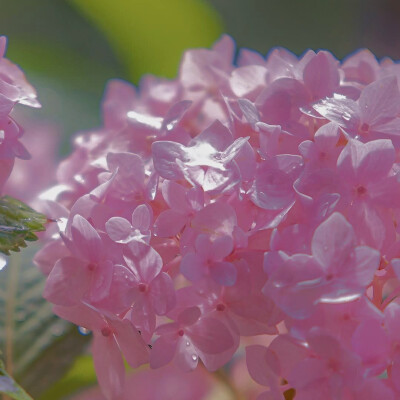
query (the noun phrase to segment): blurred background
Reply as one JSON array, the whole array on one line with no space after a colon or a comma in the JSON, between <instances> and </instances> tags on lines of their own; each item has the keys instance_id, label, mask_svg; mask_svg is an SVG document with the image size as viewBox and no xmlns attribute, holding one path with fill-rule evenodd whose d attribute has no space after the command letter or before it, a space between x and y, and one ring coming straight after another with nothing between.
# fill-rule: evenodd
<instances>
[{"instance_id":1,"label":"blurred background","mask_svg":"<svg viewBox=\"0 0 400 400\"><path fill-rule=\"evenodd\" d=\"M225 32L235 38L238 48L245 47L256 50L265 55L272 47L283 46L300 56L306 49L329 49L337 58L342 59L359 48L368 48L378 57L400 58L400 2L396 0L157 0L1 0L0 33L9 37L7 57L22 66L29 80L37 89L43 108L39 110L24 110L24 117L39 121L39 127L46 120L46 129L58 137L60 158L69 153L72 136L79 131L95 128L101 124L100 105L105 83L112 78L122 78L137 84L142 76L148 73L170 78L176 77L180 58L184 50L193 47L208 47ZM80 387L93 385L95 378L90 357L83 353L89 337L80 335L76 328L54 318L49 307L41 298L43 279L30 263L34 250L29 250L22 255L11 259L11 263L19 265L20 275L11 277L4 271L0 277L0 350L4 345L4 309L10 309L11 301L16 310L13 325L13 373L28 391L40 400L56 400L75 393ZM50 137L39 133L31 135L32 144L27 148L48 144ZM15 287L10 286L11 278Z\"/></svg>"},{"instance_id":2,"label":"blurred background","mask_svg":"<svg viewBox=\"0 0 400 400\"><path fill-rule=\"evenodd\" d=\"M362 46L368 48L380 58L386 56L396 59L400 58L400 24L400 1L393 0L200 0L89 0L3 0L1 4L0 33L9 36L8 57L23 66L30 80L37 87L43 107L39 114L60 124L63 135L63 154L67 152L70 135L79 130L88 129L100 124L99 105L106 80L115 77L122 78L137 83L143 74L150 73L171 78L175 77L182 52L188 47L209 46L224 32L233 36L239 47L247 47L265 54L274 46L283 46L299 55L307 49L329 49L340 59Z\"/></svg>"}]
</instances>

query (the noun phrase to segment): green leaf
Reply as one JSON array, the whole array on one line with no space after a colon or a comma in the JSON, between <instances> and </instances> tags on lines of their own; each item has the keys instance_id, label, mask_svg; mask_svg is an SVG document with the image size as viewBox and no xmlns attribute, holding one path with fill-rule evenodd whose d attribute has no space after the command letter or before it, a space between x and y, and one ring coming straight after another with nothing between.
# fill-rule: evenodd
<instances>
[{"instance_id":1,"label":"green leaf","mask_svg":"<svg viewBox=\"0 0 400 400\"><path fill-rule=\"evenodd\" d=\"M76 359L76 360L71 368L64 377L57 382L42 395L37 400L47 400L62 399L70 395L75 394L85 388L91 387L97 383L97 380L92 357L89 355L83 355Z\"/></svg>"},{"instance_id":2,"label":"green leaf","mask_svg":"<svg viewBox=\"0 0 400 400\"><path fill-rule=\"evenodd\" d=\"M45 278L31 261L38 246L29 246L29 248L10 257L9 264L0 271L0 349L4 355L7 370L28 392L37 397L63 376L78 356L86 350L90 338L79 333L77 327L55 316L52 311L52 305L42 298L42 294L45 282Z\"/></svg>"},{"instance_id":3,"label":"green leaf","mask_svg":"<svg viewBox=\"0 0 400 400\"><path fill-rule=\"evenodd\" d=\"M20 247L26 247L25 241L34 241L38 239L34 232L46 230L44 226L48 219L42 214L38 213L28 206L20 201L8 196L4 196L0 198L0 252L9 255L11 251L20 251Z\"/></svg>"},{"instance_id":4,"label":"green leaf","mask_svg":"<svg viewBox=\"0 0 400 400\"><path fill-rule=\"evenodd\" d=\"M12 379L7 373L4 368L4 365L2 361L0 361L0 394L4 394L7 395L13 399L18 400L32 400L32 398Z\"/></svg>"},{"instance_id":5,"label":"green leaf","mask_svg":"<svg viewBox=\"0 0 400 400\"><path fill-rule=\"evenodd\" d=\"M194 47L209 47L221 34L223 30L220 18L210 5L203 1L199 0L115 0L111 2L107 0L72 0L73 4L91 19L105 34L128 69L132 79L137 82L143 74L150 73L160 76L171 77L176 76L178 64L184 50Z\"/></svg>"}]
</instances>

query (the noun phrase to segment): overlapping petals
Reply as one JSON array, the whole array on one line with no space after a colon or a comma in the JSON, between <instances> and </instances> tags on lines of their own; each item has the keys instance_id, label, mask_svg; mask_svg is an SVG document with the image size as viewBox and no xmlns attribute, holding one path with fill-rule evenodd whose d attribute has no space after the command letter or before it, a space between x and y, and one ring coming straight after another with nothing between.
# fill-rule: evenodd
<instances>
[{"instance_id":1,"label":"overlapping petals","mask_svg":"<svg viewBox=\"0 0 400 400\"><path fill-rule=\"evenodd\" d=\"M326 51L308 51L300 58L283 49L274 49L267 58L248 50L240 50L235 66L233 41L225 36L211 49L189 50L184 56L177 79L169 81L146 76L137 89L119 80L109 83L103 103L103 127L77 137L73 154L61 163L57 173L59 181L48 204L52 218L58 219L59 229L35 258L47 278L45 297L56 305L57 314L93 331L95 364L101 386L108 399L116 399L123 381L122 354L134 367L148 362L153 369L172 363L186 371L195 369L200 362L212 372L230 361L234 366L240 358L239 342L247 344L246 361L250 378L266 388L250 398L274 400L293 399L355 400L384 398L392 400L400 396L399 310L400 282L400 167L400 93L396 63L380 62L365 50L351 56L342 64ZM0 89L0 129L15 101L27 102L30 91L15 77ZM12 163L13 157L26 154L18 144L18 131L12 123L1 140L7 141L0 162ZM103 367L107 357L115 371L115 380L111 379L112 370ZM96 318L84 321L88 309Z\"/></svg>"}]
</instances>

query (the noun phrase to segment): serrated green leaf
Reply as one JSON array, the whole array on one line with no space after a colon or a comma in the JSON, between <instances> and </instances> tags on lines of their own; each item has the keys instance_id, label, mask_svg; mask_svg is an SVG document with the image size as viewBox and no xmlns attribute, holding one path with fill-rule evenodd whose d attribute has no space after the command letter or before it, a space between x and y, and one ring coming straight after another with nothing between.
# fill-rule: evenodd
<instances>
[{"instance_id":1,"label":"serrated green leaf","mask_svg":"<svg viewBox=\"0 0 400 400\"><path fill-rule=\"evenodd\" d=\"M34 232L44 231L47 220L46 216L37 212L22 202L9 196L0 197L0 252L9 255L11 251L20 251L20 247L26 247L26 241L34 241L38 239Z\"/></svg>"},{"instance_id":2,"label":"serrated green leaf","mask_svg":"<svg viewBox=\"0 0 400 400\"><path fill-rule=\"evenodd\" d=\"M2 361L0 361L0 394L4 394L15 400L33 400L6 372Z\"/></svg>"},{"instance_id":3,"label":"serrated green leaf","mask_svg":"<svg viewBox=\"0 0 400 400\"><path fill-rule=\"evenodd\" d=\"M31 262L37 246L31 246L19 254L11 256L8 265L0 271L0 349L4 355L7 370L28 392L37 397L55 382L61 378L74 362L75 358L84 352L90 339L79 334L77 327L55 316L52 311L52 305L42 298L42 294L45 282L45 278L41 273Z\"/></svg>"},{"instance_id":4,"label":"serrated green leaf","mask_svg":"<svg viewBox=\"0 0 400 400\"><path fill-rule=\"evenodd\" d=\"M129 71L132 79L136 82L146 73L151 73L159 76L170 77L176 76L178 64L184 50L194 47L209 47L220 36L223 31L221 20L211 5L199 0L115 0L111 2L107 0L71 0L73 4L94 22L104 33Z\"/></svg>"}]
</instances>

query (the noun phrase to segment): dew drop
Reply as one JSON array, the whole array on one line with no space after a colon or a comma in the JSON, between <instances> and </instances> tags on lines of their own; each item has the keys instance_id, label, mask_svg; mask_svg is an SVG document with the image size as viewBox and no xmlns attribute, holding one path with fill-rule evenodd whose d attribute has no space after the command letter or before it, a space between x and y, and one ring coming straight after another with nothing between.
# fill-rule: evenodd
<instances>
[{"instance_id":1,"label":"dew drop","mask_svg":"<svg viewBox=\"0 0 400 400\"><path fill-rule=\"evenodd\" d=\"M90 334L91 332L90 330L84 327L79 326L78 329L79 333L82 335L86 336Z\"/></svg>"},{"instance_id":2,"label":"dew drop","mask_svg":"<svg viewBox=\"0 0 400 400\"><path fill-rule=\"evenodd\" d=\"M190 342L188 341L186 341L186 346L189 347L190 346Z\"/></svg>"},{"instance_id":3,"label":"dew drop","mask_svg":"<svg viewBox=\"0 0 400 400\"><path fill-rule=\"evenodd\" d=\"M193 361L197 361L198 358L197 355L193 354L191 358L192 358Z\"/></svg>"},{"instance_id":4,"label":"dew drop","mask_svg":"<svg viewBox=\"0 0 400 400\"><path fill-rule=\"evenodd\" d=\"M177 122L170 122L172 123L168 123L166 127L167 130L170 131L173 129L176 123Z\"/></svg>"}]
</instances>

